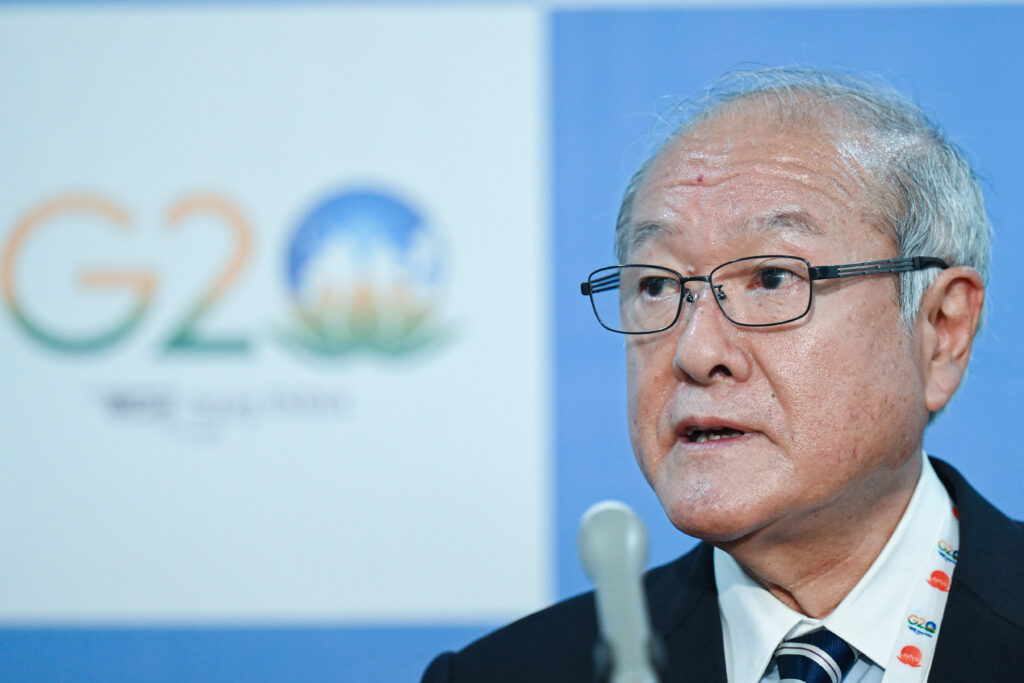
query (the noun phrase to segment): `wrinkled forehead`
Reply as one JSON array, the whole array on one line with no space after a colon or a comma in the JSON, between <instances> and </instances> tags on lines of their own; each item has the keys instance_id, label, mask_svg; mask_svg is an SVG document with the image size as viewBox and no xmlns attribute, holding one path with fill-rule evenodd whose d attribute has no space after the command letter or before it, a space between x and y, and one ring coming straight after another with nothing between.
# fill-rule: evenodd
<instances>
[{"instance_id":1,"label":"wrinkled forehead","mask_svg":"<svg viewBox=\"0 0 1024 683\"><path fill-rule=\"evenodd\" d=\"M877 209L877 189L885 165L883 155L872 155L873 146L868 135L839 112L829 116L829 111L786 113L757 101L734 103L686 128L666 145L651 162L636 189L627 238L627 252L680 222L699 220L687 211L699 211L701 203L717 202L715 220L724 224L703 226L720 230L768 232L786 231L804 234L820 234L826 225L833 231L856 222L888 233Z\"/></svg>"},{"instance_id":2,"label":"wrinkled forehead","mask_svg":"<svg viewBox=\"0 0 1024 683\"><path fill-rule=\"evenodd\" d=\"M891 152L849 115L825 100L808 96L794 96L786 99L756 94L721 105L681 128L656 156L650 170L689 166L698 170L702 167L713 173L727 161L739 162L757 160L803 163L807 169L828 174L838 184L848 185L849 193L871 185L889 164ZM705 176L705 182L715 179Z\"/></svg>"}]
</instances>

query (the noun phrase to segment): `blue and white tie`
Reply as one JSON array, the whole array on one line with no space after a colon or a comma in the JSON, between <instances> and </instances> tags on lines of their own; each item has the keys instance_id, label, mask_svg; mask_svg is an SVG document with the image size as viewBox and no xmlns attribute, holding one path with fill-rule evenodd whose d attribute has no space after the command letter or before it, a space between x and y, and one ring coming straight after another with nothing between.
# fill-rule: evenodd
<instances>
[{"instance_id":1,"label":"blue and white tie","mask_svg":"<svg viewBox=\"0 0 1024 683\"><path fill-rule=\"evenodd\" d=\"M858 655L851 646L834 634L825 629L818 629L799 637L783 641L774 652L779 671L780 683L840 683L852 667Z\"/></svg>"}]
</instances>

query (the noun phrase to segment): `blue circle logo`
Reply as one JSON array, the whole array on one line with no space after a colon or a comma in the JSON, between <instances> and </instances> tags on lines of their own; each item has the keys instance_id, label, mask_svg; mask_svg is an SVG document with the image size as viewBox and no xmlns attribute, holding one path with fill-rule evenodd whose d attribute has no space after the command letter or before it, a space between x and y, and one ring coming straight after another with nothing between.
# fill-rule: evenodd
<instances>
[{"instance_id":1,"label":"blue circle logo","mask_svg":"<svg viewBox=\"0 0 1024 683\"><path fill-rule=\"evenodd\" d=\"M362 351L401 355L437 344L442 335L436 321L439 290L443 267L440 244L418 211L391 194L372 190L339 193L318 204L300 223L287 249L287 282L297 322L286 338L289 344L319 355L336 356Z\"/></svg>"}]
</instances>

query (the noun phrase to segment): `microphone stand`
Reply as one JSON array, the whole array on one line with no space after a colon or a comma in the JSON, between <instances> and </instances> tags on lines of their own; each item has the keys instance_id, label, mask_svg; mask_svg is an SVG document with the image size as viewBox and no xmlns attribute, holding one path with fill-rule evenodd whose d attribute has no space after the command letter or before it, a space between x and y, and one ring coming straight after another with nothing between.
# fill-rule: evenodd
<instances>
[{"instance_id":1,"label":"microphone stand","mask_svg":"<svg viewBox=\"0 0 1024 683\"><path fill-rule=\"evenodd\" d=\"M642 581L642 576L648 557L648 537L643 523L629 507L619 501L604 501L594 505L585 512L581 520L577 540L578 550L583 568L595 584L595 596L599 629L601 637L595 648L595 666L598 681L610 683L658 683L657 669L663 669L664 657L660 642L651 631Z\"/></svg>"}]
</instances>

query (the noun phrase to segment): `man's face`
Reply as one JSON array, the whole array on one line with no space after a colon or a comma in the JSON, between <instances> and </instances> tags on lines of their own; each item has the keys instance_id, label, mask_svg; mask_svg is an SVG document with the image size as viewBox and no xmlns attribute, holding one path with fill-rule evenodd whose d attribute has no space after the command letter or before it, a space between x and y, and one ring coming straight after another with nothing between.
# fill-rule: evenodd
<instances>
[{"instance_id":1,"label":"man's face","mask_svg":"<svg viewBox=\"0 0 1024 683\"><path fill-rule=\"evenodd\" d=\"M684 304L683 316L665 332L627 337L630 436L639 463L673 523L689 534L719 543L772 533L782 538L824 527L869 508L876 497L906 483L926 420L919 345L904 333L898 318L895 275L816 281L813 308L803 320L773 328L742 328L726 320L703 284L696 304ZM896 257L894 242L871 225L870 179L862 168L843 158L814 131L782 127L754 115L706 123L664 150L654 162L636 195L631 217L628 262L666 266L687 275L705 275L725 261L760 254L785 254L803 257L816 266Z\"/></svg>"}]
</instances>

